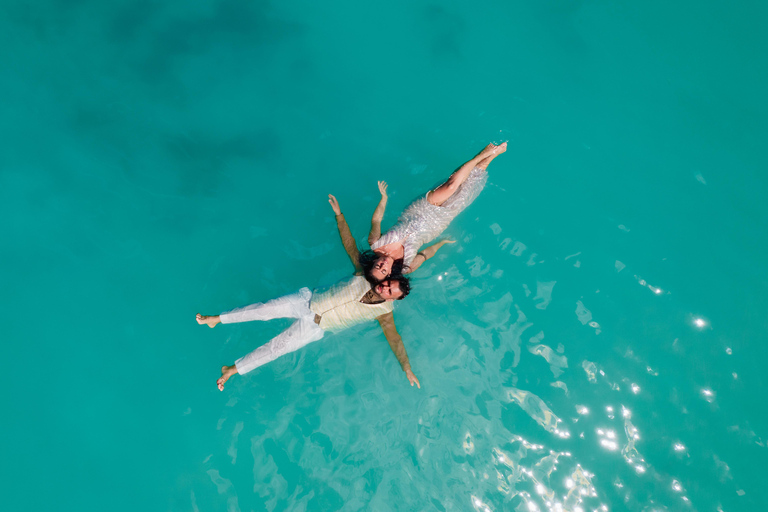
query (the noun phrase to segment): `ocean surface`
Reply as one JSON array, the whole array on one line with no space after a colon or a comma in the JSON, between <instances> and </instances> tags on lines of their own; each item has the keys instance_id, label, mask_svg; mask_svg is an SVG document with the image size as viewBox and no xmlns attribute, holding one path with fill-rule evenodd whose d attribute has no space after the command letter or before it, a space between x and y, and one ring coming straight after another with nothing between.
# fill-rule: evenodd
<instances>
[{"instance_id":1,"label":"ocean surface","mask_svg":"<svg viewBox=\"0 0 768 512\"><path fill-rule=\"evenodd\" d=\"M387 3L217 0L197 2L7 1L0 6L0 174L2 353L0 508L4 510L149 511L765 511L768 470L768 314L768 58L768 6L765 2L397 1ZM378 194L376 180L389 182L388 228L403 208L490 142L510 141L508 152L492 162L487 189L443 234L458 243L445 247L413 275L413 292L394 312L421 389L411 388L375 322L333 335L216 389L220 369L281 332L288 320L201 328L195 318L341 279L352 271L338 237L326 194L335 194L362 248Z\"/></svg>"}]
</instances>

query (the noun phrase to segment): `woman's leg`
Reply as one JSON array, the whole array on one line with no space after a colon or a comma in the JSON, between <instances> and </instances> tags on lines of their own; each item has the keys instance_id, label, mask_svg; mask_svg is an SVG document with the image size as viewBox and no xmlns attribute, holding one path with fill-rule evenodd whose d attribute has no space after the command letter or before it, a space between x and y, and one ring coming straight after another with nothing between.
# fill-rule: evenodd
<instances>
[{"instance_id":1,"label":"woman's leg","mask_svg":"<svg viewBox=\"0 0 768 512\"><path fill-rule=\"evenodd\" d=\"M498 147L501 147L503 144L503 149L489 156L477 163L476 167L483 170L486 170L488 166L492 161L495 158L506 151L506 143L504 143Z\"/></svg>"},{"instance_id":2,"label":"woman's leg","mask_svg":"<svg viewBox=\"0 0 768 512\"><path fill-rule=\"evenodd\" d=\"M497 156L506 151L507 143L505 142L498 146L490 144L479 153L475 157L464 164L449 177L447 181L429 193L426 199L433 205L439 206L455 193L476 166L485 169L490 162Z\"/></svg>"}]
</instances>

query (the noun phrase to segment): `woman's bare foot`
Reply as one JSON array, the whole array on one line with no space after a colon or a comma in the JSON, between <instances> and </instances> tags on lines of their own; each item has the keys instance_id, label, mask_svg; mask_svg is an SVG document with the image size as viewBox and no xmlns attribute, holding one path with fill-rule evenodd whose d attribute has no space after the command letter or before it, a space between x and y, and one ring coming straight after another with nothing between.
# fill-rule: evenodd
<instances>
[{"instance_id":1,"label":"woman's bare foot","mask_svg":"<svg viewBox=\"0 0 768 512\"><path fill-rule=\"evenodd\" d=\"M496 144L491 143L481 150L475 158L483 159L491 156L496 155L503 153L506 149L506 142L499 145L494 145Z\"/></svg>"},{"instance_id":2,"label":"woman's bare foot","mask_svg":"<svg viewBox=\"0 0 768 512\"><path fill-rule=\"evenodd\" d=\"M217 386L221 392L224 390L224 385L229 379L233 375L237 373L236 365L228 366L224 365L226 366L222 366L221 371L222 375L217 381Z\"/></svg>"},{"instance_id":3,"label":"woman's bare foot","mask_svg":"<svg viewBox=\"0 0 768 512\"><path fill-rule=\"evenodd\" d=\"M465 163L450 176L446 182L429 192L427 196L428 202L436 206L441 206L449 197L453 195L467 178L473 169L477 167L485 169L491 160L506 150L506 143L497 146L491 143L473 158Z\"/></svg>"},{"instance_id":4,"label":"woman's bare foot","mask_svg":"<svg viewBox=\"0 0 768 512\"><path fill-rule=\"evenodd\" d=\"M486 169L493 159L506 151L507 147L507 143L505 142L497 146L491 144L487 147L493 147L491 154L479 162L476 166L481 169Z\"/></svg>"},{"instance_id":5,"label":"woman's bare foot","mask_svg":"<svg viewBox=\"0 0 768 512\"><path fill-rule=\"evenodd\" d=\"M214 316L205 316L198 313L196 317L198 324L203 325L203 324L207 325L211 328L213 328L220 322L220 318L218 315Z\"/></svg>"}]
</instances>

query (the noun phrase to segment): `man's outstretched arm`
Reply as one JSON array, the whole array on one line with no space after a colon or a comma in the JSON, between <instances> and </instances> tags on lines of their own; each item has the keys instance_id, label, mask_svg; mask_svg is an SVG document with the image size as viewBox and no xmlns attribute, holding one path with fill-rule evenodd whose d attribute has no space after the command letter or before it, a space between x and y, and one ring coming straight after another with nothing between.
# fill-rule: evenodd
<instances>
[{"instance_id":1,"label":"man's outstretched arm","mask_svg":"<svg viewBox=\"0 0 768 512\"><path fill-rule=\"evenodd\" d=\"M420 390L420 383L412 371L407 354L402 339L395 326L393 313L389 313L377 317L384 334L392 350L397 358L411 385L416 385Z\"/></svg>"},{"instance_id":2,"label":"man's outstretched arm","mask_svg":"<svg viewBox=\"0 0 768 512\"><path fill-rule=\"evenodd\" d=\"M329 202L331 205L336 216L337 226L342 243L350 259L354 266L356 271L362 271L362 267L359 262L360 253L358 248L347 223L340 209L338 202L334 196L329 194Z\"/></svg>"}]
</instances>

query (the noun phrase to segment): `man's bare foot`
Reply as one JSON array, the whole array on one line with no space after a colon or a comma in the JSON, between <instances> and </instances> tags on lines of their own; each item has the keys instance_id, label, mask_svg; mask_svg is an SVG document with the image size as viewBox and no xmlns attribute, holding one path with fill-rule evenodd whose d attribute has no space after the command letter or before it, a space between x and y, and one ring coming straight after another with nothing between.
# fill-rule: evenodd
<instances>
[{"instance_id":1,"label":"man's bare foot","mask_svg":"<svg viewBox=\"0 0 768 512\"><path fill-rule=\"evenodd\" d=\"M224 365L226 366L222 366L221 371L222 375L217 381L217 386L221 392L224 390L224 385L229 379L233 375L237 373L236 365L228 366Z\"/></svg>"},{"instance_id":2,"label":"man's bare foot","mask_svg":"<svg viewBox=\"0 0 768 512\"><path fill-rule=\"evenodd\" d=\"M203 324L207 325L211 328L213 328L220 322L220 318L218 315L214 316L205 316L198 313L196 317L198 324L203 325Z\"/></svg>"},{"instance_id":3,"label":"man's bare foot","mask_svg":"<svg viewBox=\"0 0 768 512\"><path fill-rule=\"evenodd\" d=\"M493 159L506 151L507 147L507 143L505 142L497 146L491 144L487 147L493 147L492 153L488 156L479 162L476 166L481 169L486 169Z\"/></svg>"}]
</instances>

